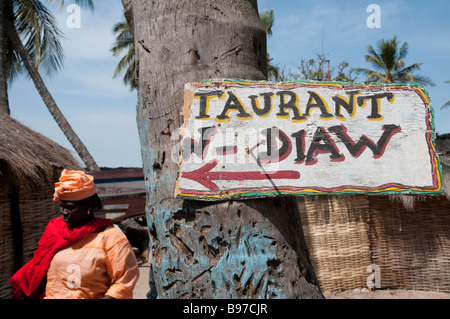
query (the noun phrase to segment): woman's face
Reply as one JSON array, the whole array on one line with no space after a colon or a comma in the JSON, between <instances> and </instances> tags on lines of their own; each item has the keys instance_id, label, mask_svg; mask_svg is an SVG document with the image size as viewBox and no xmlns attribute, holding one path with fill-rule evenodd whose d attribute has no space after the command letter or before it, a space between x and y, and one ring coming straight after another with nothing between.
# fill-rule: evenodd
<instances>
[{"instance_id":1,"label":"woman's face","mask_svg":"<svg viewBox=\"0 0 450 319\"><path fill-rule=\"evenodd\" d=\"M89 209L90 203L85 201L61 201L61 211L63 215L63 220L68 224L69 228L73 228L84 224L93 218L93 214L89 214Z\"/></svg>"}]
</instances>

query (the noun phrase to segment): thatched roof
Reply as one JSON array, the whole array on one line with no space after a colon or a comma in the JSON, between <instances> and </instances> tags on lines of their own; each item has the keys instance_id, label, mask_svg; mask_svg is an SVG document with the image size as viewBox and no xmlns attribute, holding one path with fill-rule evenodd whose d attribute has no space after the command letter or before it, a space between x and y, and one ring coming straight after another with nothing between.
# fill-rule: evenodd
<instances>
[{"instance_id":1,"label":"thatched roof","mask_svg":"<svg viewBox=\"0 0 450 319\"><path fill-rule=\"evenodd\" d=\"M70 151L44 136L34 131L7 115L0 113L0 178L5 179L10 182L21 190L32 190L37 187L50 186L56 181L59 176L57 176L63 168L74 169L81 169L81 165L73 156Z\"/></svg>"}]
</instances>

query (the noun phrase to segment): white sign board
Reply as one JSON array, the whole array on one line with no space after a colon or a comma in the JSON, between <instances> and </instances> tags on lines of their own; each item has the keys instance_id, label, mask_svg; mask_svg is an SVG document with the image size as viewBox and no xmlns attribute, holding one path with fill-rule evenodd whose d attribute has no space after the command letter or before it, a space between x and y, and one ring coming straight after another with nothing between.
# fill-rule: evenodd
<instances>
[{"instance_id":1,"label":"white sign board","mask_svg":"<svg viewBox=\"0 0 450 319\"><path fill-rule=\"evenodd\" d=\"M186 84L185 89L185 101L183 110L184 122L180 138L181 158L177 158L177 152L173 151L172 158L180 162L180 172L175 195L180 198L215 200L234 198L261 197L285 195L417 193L442 193L441 168L434 151L434 135L432 111L427 93L416 85L369 85L302 81L278 83L225 80Z\"/></svg>"}]
</instances>

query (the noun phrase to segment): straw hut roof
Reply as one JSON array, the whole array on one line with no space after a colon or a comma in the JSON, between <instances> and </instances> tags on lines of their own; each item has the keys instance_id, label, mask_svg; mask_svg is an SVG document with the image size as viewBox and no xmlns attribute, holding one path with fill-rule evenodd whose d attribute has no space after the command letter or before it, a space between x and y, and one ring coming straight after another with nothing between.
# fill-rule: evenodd
<instances>
[{"instance_id":1,"label":"straw hut roof","mask_svg":"<svg viewBox=\"0 0 450 319\"><path fill-rule=\"evenodd\" d=\"M30 191L37 187L50 186L59 178L60 171L64 168L73 169L81 169L81 165L74 157L70 151L44 136L32 130L9 116L4 114L0 114L0 179L5 179L20 190L26 191Z\"/></svg>"}]
</instances>

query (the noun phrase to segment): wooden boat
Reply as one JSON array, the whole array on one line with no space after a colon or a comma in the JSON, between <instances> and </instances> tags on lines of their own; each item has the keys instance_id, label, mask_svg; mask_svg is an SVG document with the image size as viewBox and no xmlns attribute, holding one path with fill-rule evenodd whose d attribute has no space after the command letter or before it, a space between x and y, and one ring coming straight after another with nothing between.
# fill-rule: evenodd
<instances>
[{"instance_id":1,"label":"wooden boat","mask_svg":"<svg viewBox=\"0 0 450 319\"><path fill-rule=\"evenodd\" d=\"M98 213L99 217L110 218L113 222L118 223L124 219L141 215L145 215L146 196L144 175L141 168L121 168L119 169L111 169L90 173L94 176L94 180L97 189L97 193L101 199L103 204L103 210Z\"/></svg>"}]
</instances>

